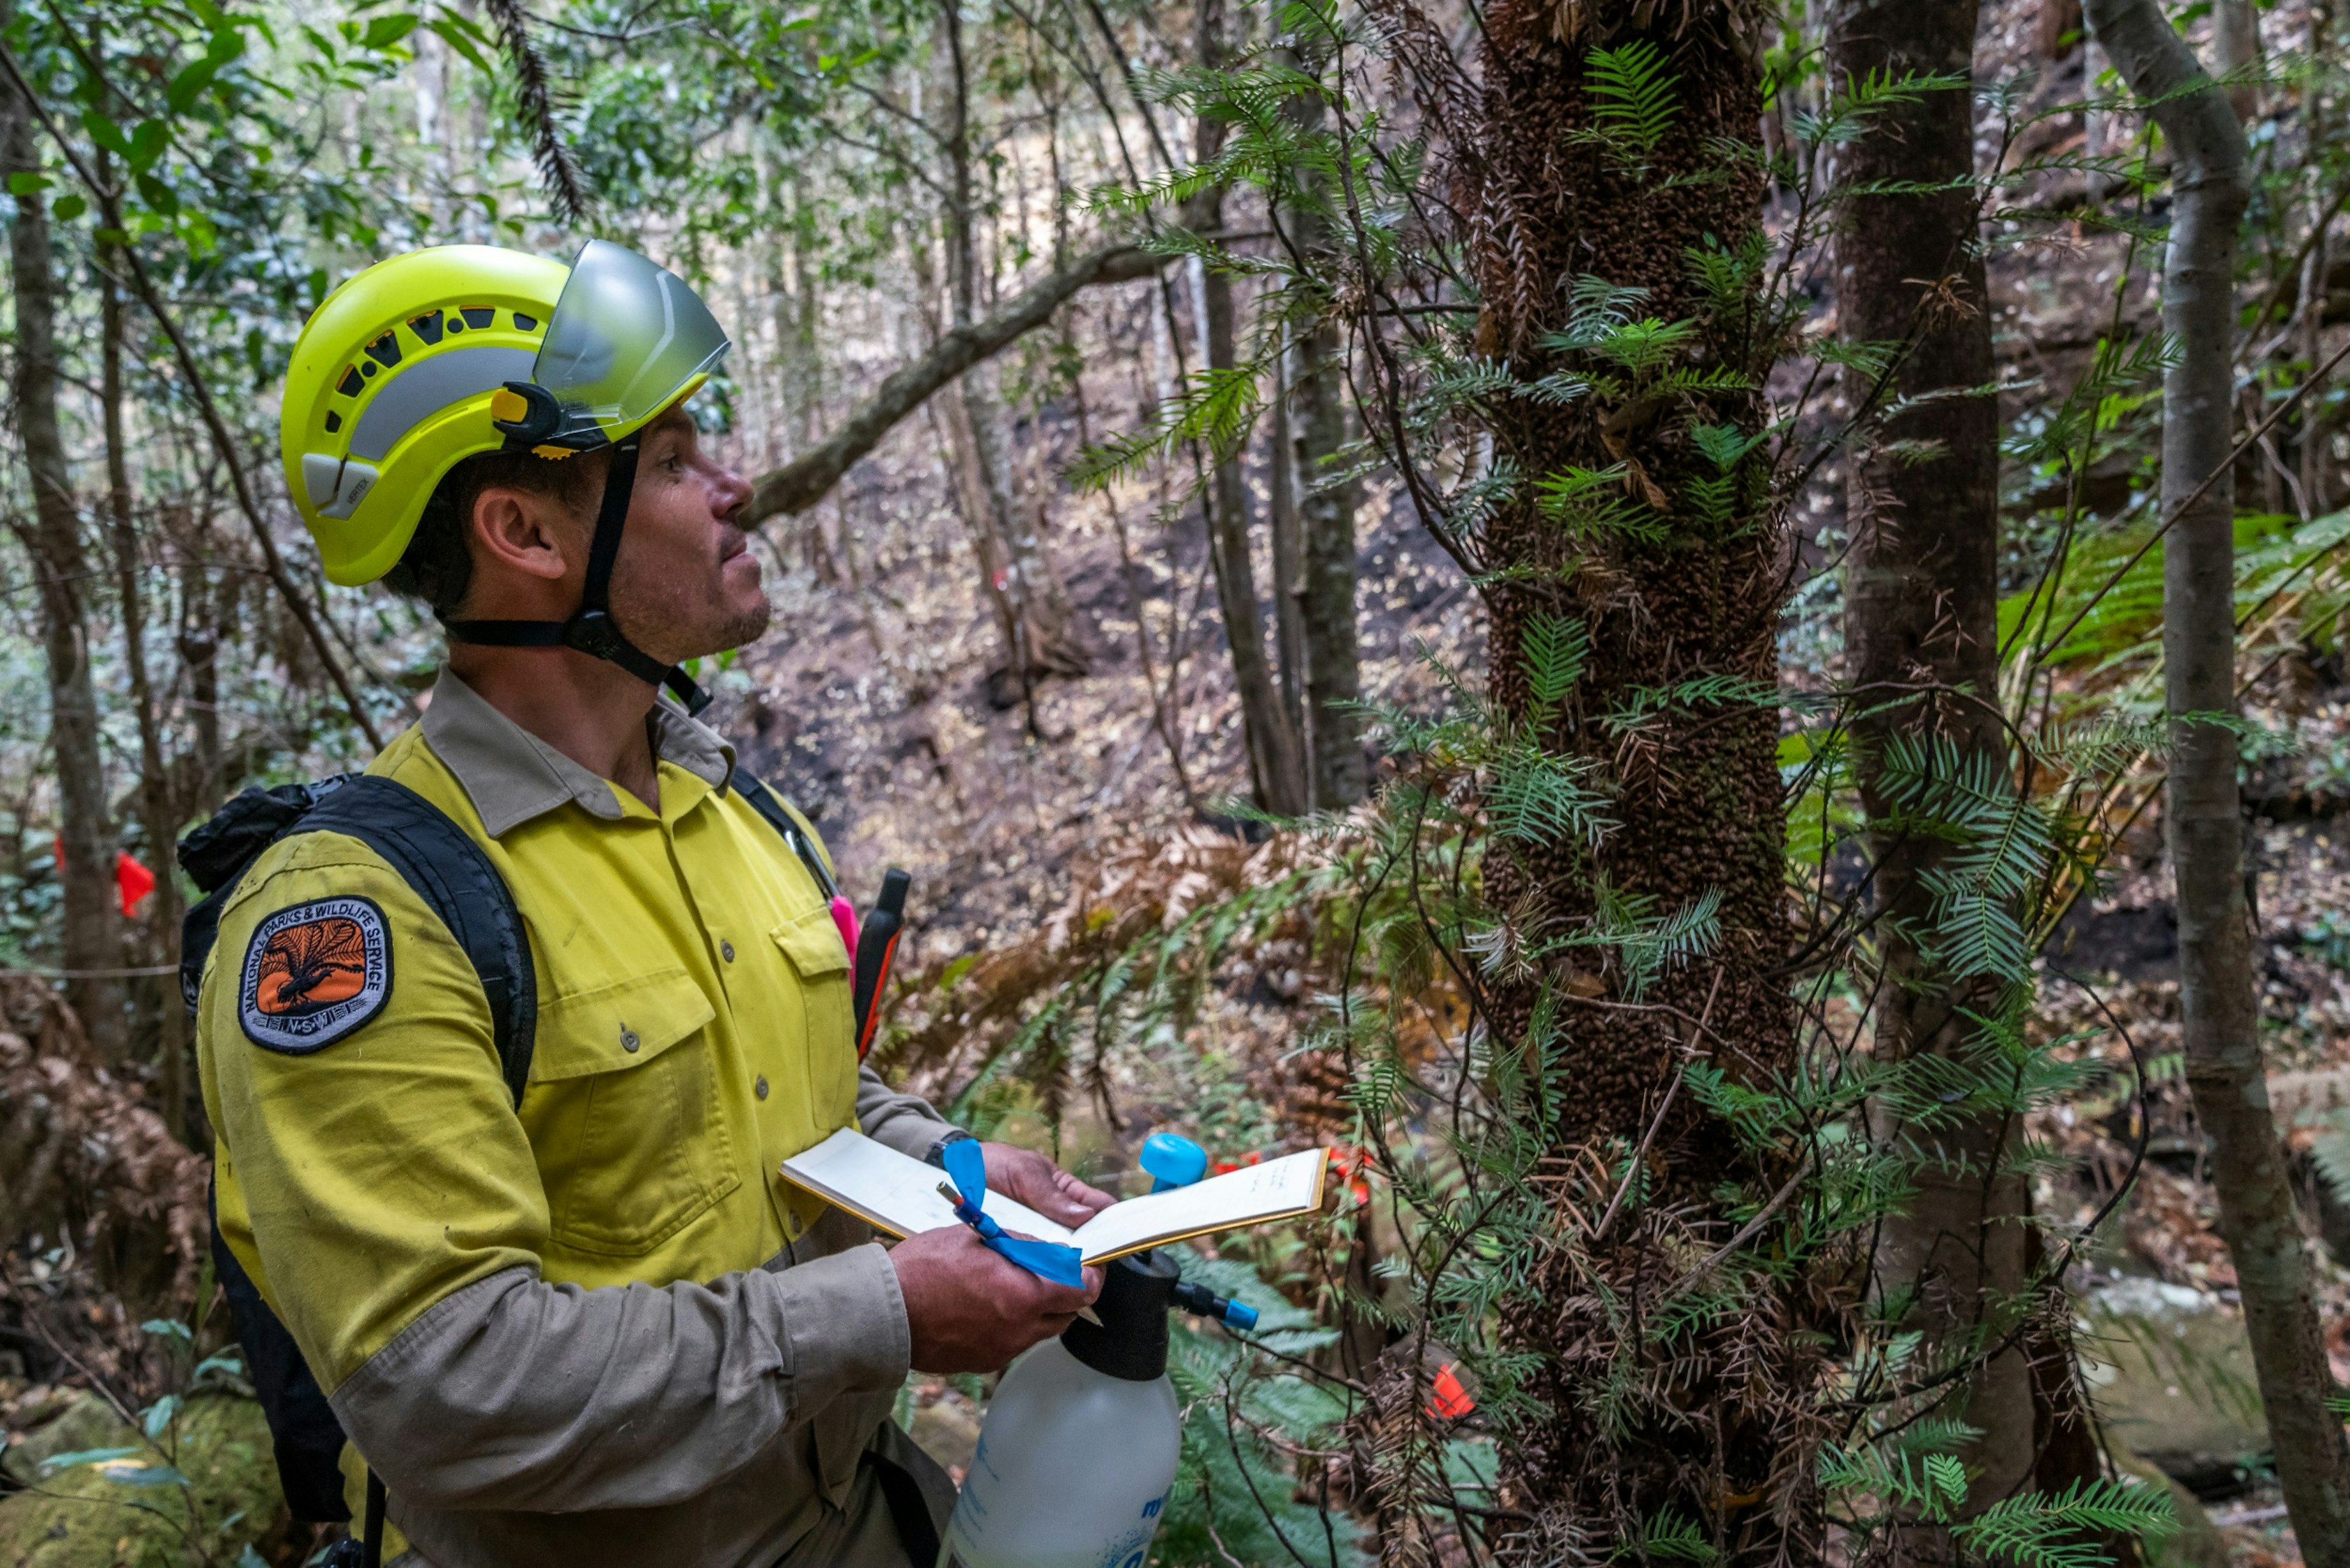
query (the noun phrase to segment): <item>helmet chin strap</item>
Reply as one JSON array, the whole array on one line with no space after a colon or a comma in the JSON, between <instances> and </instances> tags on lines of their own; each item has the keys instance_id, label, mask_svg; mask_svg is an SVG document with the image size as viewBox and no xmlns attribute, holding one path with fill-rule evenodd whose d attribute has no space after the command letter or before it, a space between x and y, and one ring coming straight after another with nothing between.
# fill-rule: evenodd
<instances>
[{"instance_id":1,"label":"helmet chin strap","mask_svg":"<svg viewBox=\"0 0 2350 1568\"><path fill-rule=\"evenodd\" d=\"M639 438L633 432L614 445L593 536L579 607L567 621L478 620L444 621L444 628L452 641L482 646L533 648L567 647L618 665L648 682L666 687L691 715L700 715L712 700L680 667L663 664L630 642L619 628L609 607L609 587L625 521L630 504L639 456Z\"/></svg>"}]
</instances>

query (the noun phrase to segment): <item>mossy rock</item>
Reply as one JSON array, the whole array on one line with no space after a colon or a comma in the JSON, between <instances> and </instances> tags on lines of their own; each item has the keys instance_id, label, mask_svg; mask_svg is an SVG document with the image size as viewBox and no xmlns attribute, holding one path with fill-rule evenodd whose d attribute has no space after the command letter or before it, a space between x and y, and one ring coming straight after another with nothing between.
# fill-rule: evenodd
<instances>
[{"instance_id":1,"label":"mossy rock","mask_svg":"<svg viewBox=\"0 0 2350 1568\"><path fill-rule=\"evenodd\" d=\"M209 1562L224 1565L270 1560L286 1545L290 1533L264 1417L257 1404L248 1399L207 1396L192 1398L157 1444L149 1444L94 1397L40 1429L42 1454L23 1456L23 1468L36 1471L34 1490L0 1499L0 1568L182 1568ZM39 1459L120 1448L133 1452L43 1470Z\"/></svg>"},{"instance_id":2,"label":"mossy rock","mask_svg":"<svg viewBox=\"0 0 2350 1568\"><path fill-rule=\"evenodd\" d=\"M116 1447L135 1441L120 1417L102 1398L84 1393L74 1397L65 1408L9 1446L0 1459L0 1466L17 1484L30 1486L44 1482L41 1462L57 1455Z\"/></svg>"}]
</instances>

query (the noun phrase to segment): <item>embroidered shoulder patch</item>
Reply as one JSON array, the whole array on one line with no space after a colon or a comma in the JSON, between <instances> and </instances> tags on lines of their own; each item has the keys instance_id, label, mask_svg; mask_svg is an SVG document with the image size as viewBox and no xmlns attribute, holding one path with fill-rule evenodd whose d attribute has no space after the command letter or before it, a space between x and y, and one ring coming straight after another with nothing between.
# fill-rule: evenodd
<instances>
[{"instance_id":1,"label":"embroidered shoulder patch","mask_svg":"<svg viewBox=\"0 0 2350 1568\"><path fill-rule=\"evenodd\" d=\"M314 1054L365 1025L383 1008L390 991L390 953L383 911L369 898L349 897L320 899L286 909L268 917L255 932L243 968L239 997L240 1022L250 1040L266 1049L293 1056Z\"/></svg>"}]
</instances>

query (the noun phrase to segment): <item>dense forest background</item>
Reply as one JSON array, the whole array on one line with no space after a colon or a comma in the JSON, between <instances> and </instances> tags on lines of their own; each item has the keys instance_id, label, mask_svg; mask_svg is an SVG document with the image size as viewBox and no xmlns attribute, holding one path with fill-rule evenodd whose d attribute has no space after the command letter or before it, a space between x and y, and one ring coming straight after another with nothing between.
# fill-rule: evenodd
<instances>
[{"instance_id":1,"label":"dense forest background","mask_svg":"<svg viewBox=\"0 0 2350 1568\"><path fill-rule=\"evenodd\" d=\"M1227 1165L1323 1142L1345 1175L1324 1218L1198 1248L1186 1268L1263 1309L1258 1334L1179 1329L1185 1464L1155 1554L1164 1563L2350 1563L2350 886L2345 358L2350 351L2350 21L2332 0L544 0L0 1L0 151L9 237L0 612L0 1562L292 1564L328 1539L286 1519L203 1247L209 1148L175 971L188 883L171 845L238 790L355 770L421 711L442 644L421 606L326 584L285 495L275 400L290 344L328 289L381 255L461 240L564 255L598 234L637 246L696 282L737 344L695 413L755 491L775 629L702 670L717 726L822 829L860 904L891 865L913 873L912 924L875 1058L957 1118L1116 1186L1150 1130L1189 1132ZM988 1382L915 1378L900 1415L944 1462L967 1464Z\"/></svg>"}]
</instances>

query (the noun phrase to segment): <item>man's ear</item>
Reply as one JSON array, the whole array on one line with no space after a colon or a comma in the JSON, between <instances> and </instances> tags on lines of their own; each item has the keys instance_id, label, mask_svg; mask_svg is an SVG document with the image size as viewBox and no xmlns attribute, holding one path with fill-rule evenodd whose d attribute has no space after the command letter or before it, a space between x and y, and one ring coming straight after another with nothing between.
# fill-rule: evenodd
<instances>
[{"instance_id":1,"label":"man's ear","mask_svg":"<svg viewBox=\"0 0 2350 1568\"><path fill-rule=\"evenodd\" d=\"M473 507L471 542L477 556L477 566L499 575L510 573L550 582L560 581L570 568L567 555L577 532L565 510L554 497L504 486L490 486L478 493Z\"/></svg>"}]
</instances>

